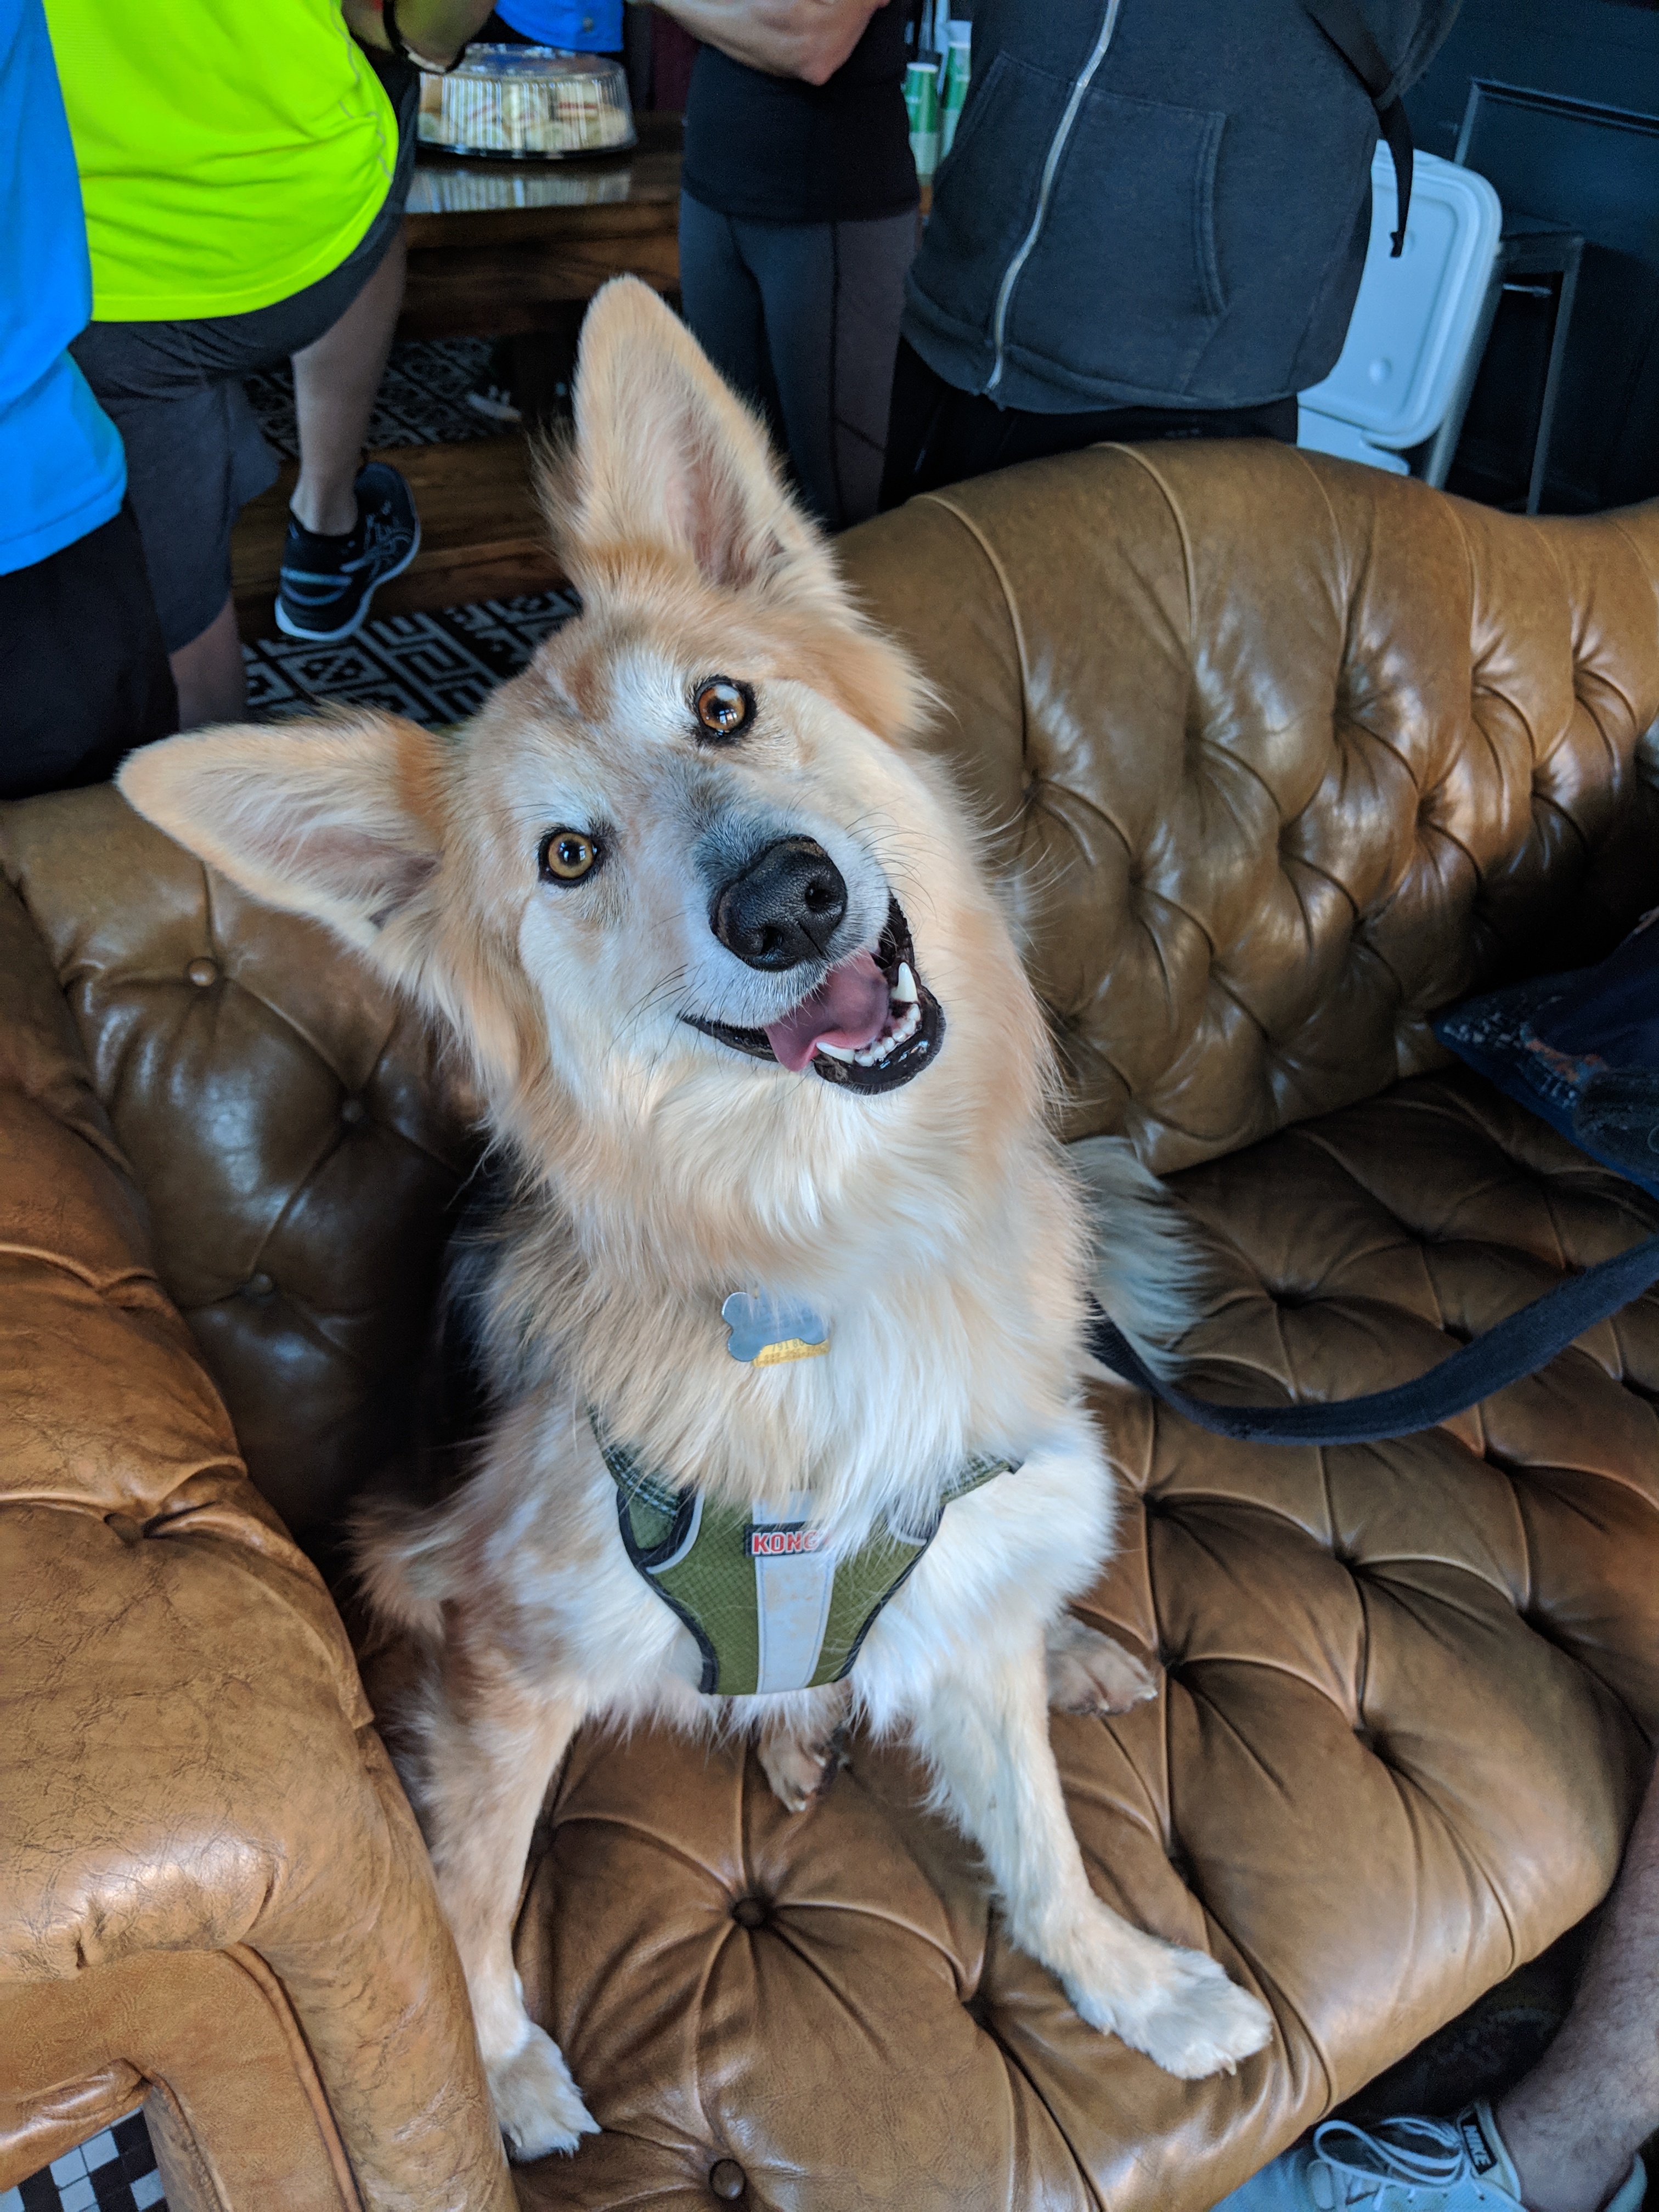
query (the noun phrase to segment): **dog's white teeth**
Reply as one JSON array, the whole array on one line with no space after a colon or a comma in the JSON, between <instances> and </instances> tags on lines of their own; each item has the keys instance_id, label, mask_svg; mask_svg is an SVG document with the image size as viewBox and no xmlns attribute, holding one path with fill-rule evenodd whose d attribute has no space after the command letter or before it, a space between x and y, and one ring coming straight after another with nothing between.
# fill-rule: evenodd
<instances>
[{"instance_id":1,"label":"dog's white teeth","mask_svg":"<svg viewBox=\"0 0 1659 2212\"><path fill-rule=\"evenodd\" d=\"M908 963L901 963L897 980L890 994L892 1000L900 1004L912 1004L917 1001L918 993L915 980Z\"/></svg>"},{"instance_id":2,"label":"dog's white teeth","mask_svg":"<svg viewBox=\"0 0 1659 2212\"><path fill-rule=\"evenodd\" d=\"M818 1040L816 1046L817 1052L838 1061L847 1063L863 1059L864 1055L848 1048L834 1046L823 1040Z\"/></svg>"},{"instance_id":3,"label":"dog's white teeth","mask_svg":"<svg viewBox=\"0 0 1659 2212\"><path fill-rule=\"evenodd\" d=\"M884 1056L896 1048L908 1041L916 1031L921 1024L921 1012L918 1002L911 1001L902 1018L888 1035L880 1041L879 1051Z\"/></svg>"},{"instance_id":4,"label":"dog's white teeth","mask_svg":"<svg viewBox=\"0 0 1659 2212\"><path fill-rule=\"evenodd\" d=\"M907 1007L902 1018L893 1029L878 1038L872 1044L849 1055L859 1066L871 1066L882 1063L896 1049L913 1036L921 1025L921 1012L919 1003L913 1001Z\"/></svg>"}]
</instances>

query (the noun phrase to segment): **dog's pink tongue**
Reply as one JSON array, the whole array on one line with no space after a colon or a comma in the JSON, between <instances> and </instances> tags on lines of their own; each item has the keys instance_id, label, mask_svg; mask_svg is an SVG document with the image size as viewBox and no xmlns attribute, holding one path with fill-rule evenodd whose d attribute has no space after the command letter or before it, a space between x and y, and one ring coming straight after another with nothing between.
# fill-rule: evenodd
<instances>
[{"instance_id":1,"label":"dog's pink tongue","mask_svg":"<svg viewBox=\"0 0 1659 2212\"><path fill-rule=\"evenodd\" d=\"M890 1006L888 982L867 951L833 968L817 990L781 1020L766 1025L764 1032L779 1063L798 1072L808 1066L820 1042L855 1052L871 1044L880 1032Z\"/></svg>"}]
</instances>

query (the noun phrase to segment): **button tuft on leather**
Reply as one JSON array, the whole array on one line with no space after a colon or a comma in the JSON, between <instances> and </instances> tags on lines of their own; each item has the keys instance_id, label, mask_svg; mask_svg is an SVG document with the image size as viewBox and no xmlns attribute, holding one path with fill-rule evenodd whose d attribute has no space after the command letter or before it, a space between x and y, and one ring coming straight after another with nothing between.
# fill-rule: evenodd
<instances>
[{"instance_id":1,"label":"button tuft on leather","mask_svg":"<svg viewBox=\"0 0 1659 2212\"><path fill-rule=\"evenodd\" d=\"M218 981L220 973L217 964L210 959L201 957L191 960L186 968L185 974L188 981L199 988L206 988Z\"/></svg>"},{"instance_id":2,"label":"button tuft on leather","mask_svg":"<svg viewBox=\"0 0 1659 2212\"><path fill-rule=\"evenodd\" d=\"M104 1516L105 1524L125 1544L136 1545L143 1541L146 1532L144 1523L128 1515L117 1510Z\"/></svg>"},{"instance_id":3,"label":"button tuft on leather","mask_svg":"<svg viewBox=\"0 0 1659 2212\"><path fill-rule=\"evenodd\" d=\"M732 1917L740 1925L747 1929L754 1929L764 1925L770 1917L767 1903L758 1897L745 1895L736 1899L732 1909Z\"/></svg>"},{"instance_id":4,"label":"button tuft on leather","mask_svg":"<svg viewBox=\"0 0 1659 2212\"><path fill-rule=\"evenodd\" d=\"M348 1096L343 1101L340 1109L340 1120L349 1127L357 1127L368 1119L368 1109L361 1098Z\"/></svg>"},{"instance_id":5,"label":"button tuft on leather","mask_svg":"<svg viewBox=\"0 0 1659 2212\"><path fill-rule=\"evenodd\" d=\"M260 1271L252 1275L243 1285L243 1296L253 1299L263 1299L270 1297L275 1290L274 1281L269 1273Z\"/></svg>"},{"instance_id":6,"label":"button tuft on leather","mask_svg":"<svg viewBox=\"0 0 1659 2212\"><path fill-rule=\"evenodd\" d=\"M708 2178L710 2190L716 2198L726 2202L735 2202L744 2196L746 2189L746 2176L741 2166L731 2159L722 2158L715 2162L710 2171Z\"/></svg>"}]
</instances>

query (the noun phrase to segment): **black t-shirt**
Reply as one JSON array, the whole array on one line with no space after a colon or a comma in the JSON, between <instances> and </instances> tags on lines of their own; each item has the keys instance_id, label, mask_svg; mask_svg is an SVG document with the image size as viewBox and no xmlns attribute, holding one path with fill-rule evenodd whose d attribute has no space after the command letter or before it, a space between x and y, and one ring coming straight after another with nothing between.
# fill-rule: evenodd
<instances>
[{"instance_id":1,"label":"black t-shirt","mask_svg":"<svg viewBox=\"0 0 1659 2212\"><path fill-rule=\"evenodd\" d=\"M889 0L874 13L848 61L821 87L754 70L705 44L696 55L686 105L683 181L687 194L713 211L736 217L793 224L871 219L915 208L919 197L903 95L905 0Z\"/></svg>"}]
</instances>

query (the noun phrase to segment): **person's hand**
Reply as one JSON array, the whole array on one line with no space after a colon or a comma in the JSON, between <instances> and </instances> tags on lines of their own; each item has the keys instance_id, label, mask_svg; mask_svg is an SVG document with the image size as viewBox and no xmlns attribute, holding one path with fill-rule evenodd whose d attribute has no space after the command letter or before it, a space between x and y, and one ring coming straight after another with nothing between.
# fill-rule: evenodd
<instances>
[{"instance_id":1,"label":"person's hand","mask_svg":"<svg viewBox=\"0 0 1659 2212\"><path fill-rule=\"evenodd\" d=\"M823 85L848 58L878 7L891 0L657 0L657 4L695 36L743 63L770 74L795 76L814 85Z\"/></svg>"}]
</instances>

